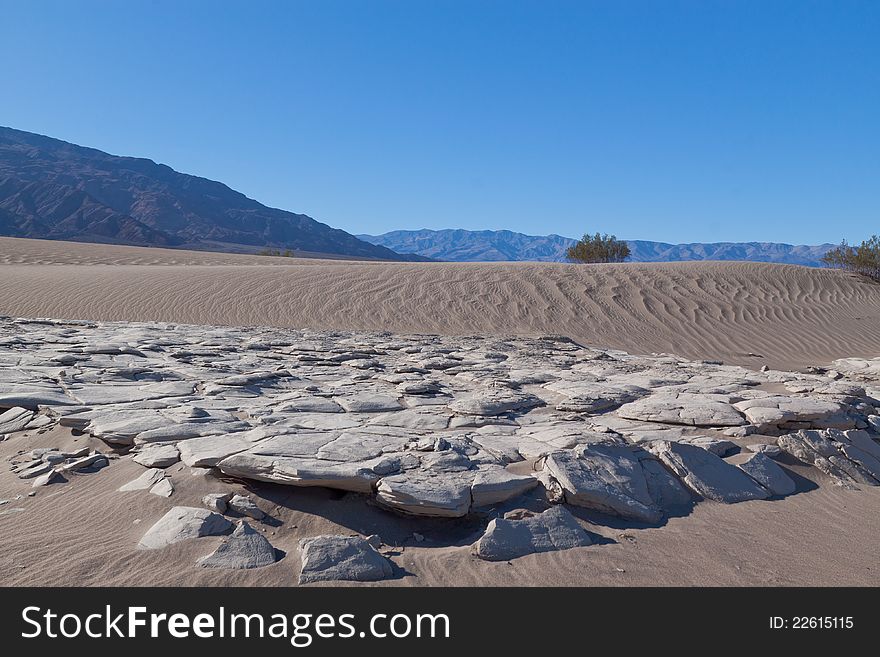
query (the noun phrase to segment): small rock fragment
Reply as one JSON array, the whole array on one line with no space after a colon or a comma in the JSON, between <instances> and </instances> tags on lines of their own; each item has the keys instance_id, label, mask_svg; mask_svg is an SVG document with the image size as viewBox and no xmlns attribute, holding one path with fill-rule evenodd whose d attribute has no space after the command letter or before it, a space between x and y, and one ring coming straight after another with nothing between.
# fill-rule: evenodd
<instances>
[{"instance_id":1,"label":"small rock fragment","mask_svg":"<svg viewBox=\"0 0 880 657\"><path fill-rule=\"evenodd\" d=\"M503 561L534 553L568 549L576 547L589 546L592 542L589 535L577 522L570 512L562 506L555 506L540 514L518 520L498 518L492 520L485 533L476 544L476 553L480 558L492 561Z\"/></svg>"},{"instance_id":2,"label":"small rock fragment","mask_svg":"<svg viewBox=\"0 0 880 657\"><path fill-rule=\"evenodd\" d=\"M173 494L174 490L173 484L169 478L166 477L161 479L150 489L150 493L162 497L168 498Z\"/></svg>"},{"instance_id":3,"label":"small rock fragment","mask_svg":"<svg viewBox=\"0 0 880 657\"><path fill-rule=\"evenodd\" d=\"M746 446L746 448L751 452L763 454L771 458L776 458L782 454L782 450L775 444L757 443Z\"/></svg>"},{"instance_id":4,"label":"small rock fragment","mask_svg":"<svg viewBox=\"0 0 880 657\"><path fill-rule=\"evenodd\" d=\"M45 486L56 482L63 481L63 478L59 472L53 469L37 477L33 480L32 487L35 488Z\"/></svg>"},{"instance_id":5,"label":"small rock fragment","mask_svg":"<svg viewBox=\"0 0 880 657\"><path fill-rule=\"evenodd\" d=\"M232 496L228 503L228 507L242 515L250 517L256 520L260 520L264 518L266 514L248 497L236 494Z\"/></svg>"},{"instance_id":6,"label":"small rock fragment","mask_svg":"<svg viewBox=\"0 0 880 657\"><path fill-rule=\"evenodd\" d=\"M795 483L781 467L767 455L759 452L754 454L746 461L737 466L774 495L781 496L789 495L795 492L796 488Z\"/></svg>"},{"instance_id":7,"label":"small rock fragment","mask_svg":"<svg viewBox=\"0 0 880 657\"><path fill-rule=\"evenodd\" d=\"M226 513L228 506L228 500L232 497L232 493L211 493L204 496L202 500L204 505L211 510L222 514Z\"/></svg>"},{"instance_id":8,"label":"small rock fragment","mask_svg":"<svg viewBox=\"0 0 880 657\"><path fill-rule=\"evenodd\" d=\"M232 534L223 541L213 553L199 560L198 564L203 567L212 568L237 569L250 569L270 565L276 561L276 551L269 541L263 535L256 531L245 521L241 521Z\"/></svg>"},{"instance_id":9,"label":"small rock fragment","mask_svg":"<svg viewBox=\"0 0 880 657\"><path fill-rule=\"evenodd\" d=\"M138 547L142 549L156 549L188 539L211 535L218 535L227 532L232 526L230 522L222 516L204 509L180 506L172 508L146 532L139 542Z\"/></svg>"},{"instance_id":10,"label":"small rock fragment","mask_svg":"<svg viewBox=\"0 0 880 657\"><path fill-rule=\"evenodd\" d=\"M151 488L160 481L165 478L165 472L157 468L151 468L142 473L138 478L120 487L118 490L123 492L139 490L146 490Z\"/></svg>"},{"instance_id":11,"label":"small rock fragment","mask_svg":"<svg viewBox=\"0 0 880 657\"><path fill-rule=\"evenodd\" d=\"M390 578L393 574L392 563L361 537L323 535L300 540L300 548L302 559L302 569L299 578L300 584L320 581L375 581Z\"/></svg>"}]
</instances>

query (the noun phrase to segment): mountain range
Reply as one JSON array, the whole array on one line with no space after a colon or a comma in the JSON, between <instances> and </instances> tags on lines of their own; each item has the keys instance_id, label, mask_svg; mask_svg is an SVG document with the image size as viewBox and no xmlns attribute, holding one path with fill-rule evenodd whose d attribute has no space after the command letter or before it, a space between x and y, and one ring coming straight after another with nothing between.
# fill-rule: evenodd
<instances>
[{"instance_id":1,"label":"mountain range","mask_svg":"<svg viewBox=\"0 0 880 657\"><path fill-rule=\"evenodd\" d=\"M0 235L6 236L225 251L256 252L264 248L287 249L301 252L386 260L423 260L415 255L402 256L385 247L363 241L346 232L319 222L306 215L270 208L218 182L179 172L148 159L118 156L31 133L0 126Z\"/></svg>"},{"instance_id":2,"label":"mountain range","mask_svg":"<svg viewBox=\"0 0 880 657\"><path fill-rule=\"evenodd\" d=\"M118 156L33 133L0 126L0 236L21 237L252 253L266 249L290 250L297 254L386 260L503 261L565 261L565 250L576 240L558 235L534 236L510 231L430 230L400 230L377 235L354 235L331 227L308 216L266 206L218 182L180 172L148 159ZM745 260L817 266L830 245L806 246L772 243L710 243L673 244L635 240L629 242L632 262L649 262L691 260Z\"/></svg>"},{"instance_id":3,"label":"mountain range","mask_svg":"<svg viewBox=\"0 0 880 657\"><path fill-rule=\"evenodd\" d=\"M535 236L505 230L493 231L472 231L459 229L433 230L396 230L379 235L357 235L363 240L386 247L400 253L414 254L438 260L455 261L530 261L564 262L566 249L576 241L572 238L557 235ZM821 258L834 245L826 244L812 246L762 242L732 243L728 242L676 244L638 240L627 240L631 250L630 262L655 262L705 260L738 260L821 266Z\"/></svg>"}]
</instances>

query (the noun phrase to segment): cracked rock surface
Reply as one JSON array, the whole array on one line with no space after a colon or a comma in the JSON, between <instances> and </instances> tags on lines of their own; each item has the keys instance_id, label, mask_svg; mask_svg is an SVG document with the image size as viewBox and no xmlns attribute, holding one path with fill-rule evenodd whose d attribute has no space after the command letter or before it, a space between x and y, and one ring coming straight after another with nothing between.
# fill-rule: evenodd
<instances>
[{"instance_id":1,"label":"cracked rock surface","mask_svg":"<svg viewBox=\"0 0 880 657\"><path fill-rule=\"evenodd\" d=\"M786 468L791 459L815 467L842 487L880 486L880 359L843 359L830 372L757 371L663 354L645 356L588 348L561 337L452 337L280 329L15 319L0 321L0 435L9 437L27 431L38 435L59 425L102 441L106 448L65 453L51 448L20 453L10 462L15 475L40 491L64 488L69 476L86 476L127 457L145 469L120 489L127 495L151 494L175 499L183 470L296 487L323 487L361 495L391 513L447 519L478 515L490 528L477 544L477 554L490 560L590 543L564 505L653 525L706 500L730 504L798 493ZM262 521L264 513L251 499L218 493L203 502L208 508L174 506L141 538L140 547L155 549L181 540L229 532L228 510ZM302 544L310 565L302 579L389 577L388 560L369 546L343 536ZM261 563L269 553L245 523L211 557L216 563L248 562L252 544L260 543ZM520 519L504 520L503 509L522 496L540 496L550 510ZM339 571L324 562L334 553L350 565Z\"/></svg>"}]
</instances>

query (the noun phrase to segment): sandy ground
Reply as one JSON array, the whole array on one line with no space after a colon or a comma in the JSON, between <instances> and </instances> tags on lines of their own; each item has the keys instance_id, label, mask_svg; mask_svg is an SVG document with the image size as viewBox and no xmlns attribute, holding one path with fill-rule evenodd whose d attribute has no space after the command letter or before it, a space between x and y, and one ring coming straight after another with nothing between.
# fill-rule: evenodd
<instances>
[{"instance_id":1,"label":"sandy ground","mask_svg":"<svg viewBox=\"0 0 880 657\"><path fill-rule=\"evenodd\" d=\"M584 509L570 508L593 534L595 545L561 552L531 555L509 562L489 563L472 556L470 546L484 529L485 519L441 520L406 518L370 505L363 496L320 489L297 488L194 476L181 463L168 469L176 490L172 501L144 491L120 493L117 489L143 472L142 467L123 457L96 474L69 475L67 484L49 486L32 499L26 496L31 487L5 468L0 473L0 500L23 496L0 507L0 585L255 585L296 586L299 570L298 539L319 534L378 534L392 547L387 553L399 568L396 578L373 585L395 586L620 585L880 585L880 569L876 554L880 525L880 488L839 489L812 469L787 462L800 491L784 500L746 502L731 506L701 501L687 517L671 518L664 526L647 528L631 523L590 516ZM199 506L204 493L230 491L250 494L273 520L255 524L286 557L272 566L246 571L208 570L195 565L196 559L213 551L222 539L212 536L153 551L138 550L135 546L145 531L173 504ZM21 434L0 445L0 459L21 449L52 446L64 449L89 445L106 451L106 445L86 436L74 436L62 427L40 436ZM426 538L416 542L414 531Z\"/></svg>"},{"instance_id":2,"label":"sandy ground","mask_svg":"<svg viewBox=\"0 0 880 657\"><path fill-rule=\"evenodd\" d=\"M588 267L546 264L408 264L335 262L118 247L0 238L0 315L167 321L446 333L564 333L584 343L641 353L669 351L693 358L720 359L745 365L799 368L846 356L880 355L880 287L839 273L798 267L739 263L646 264ZM155 551L137 551L137 539L169 508L169 500L141 492L121 493L116 489L143 471L139 465L122 458L96 474L70 476L68 485L47 487L30 499L30 483L0 467L0 518L0 585L294 585L299 571L298 539L322 533L380 533L400 571L387 585L880 585L877 545L880 528L880 489L842 490L813 470L790 462L787 466L797 477L800 492L783 500L723 505L703 501L688 515L651 529L592 517L573 508L598 539L592 547L520 558L511 563L485 563L472 556L469 546L484 528L484 518L444 521L402 518L371 505L361 496L324 490L250 484L248 490L275 520L260 527L286 557L274 566L250 571L211 571L194 566L196 559L212 551L221 539L206 538ZM0 465L17 452L38 447L78 447L86 444L108 450L105 444L59 427L44 435L17 434L0 444ZM176 489L173 504L198 506L205 492L245 489L243 483L190 475L180 464L168 468ZM426 536L420 544L412 532Z\"/></svg>"},{"instance_id":3,"label":"sandy ground","mask_svg":"<svg viewBox=\"0 0 880 657\"><path fill-rule=\"evenodd\" d=\"M199 324L258 325L444 334L563 334L590 346L624 349L632 353L668 352L695 359L718 359L745 366L795 369L849 356L873 357L880 353L880 286L840 272L785 265L707 262L580 266L546 263L380 263L281 258L0 238L0 314L76 319L171 321Z\"/></svg>"}]
</instances>

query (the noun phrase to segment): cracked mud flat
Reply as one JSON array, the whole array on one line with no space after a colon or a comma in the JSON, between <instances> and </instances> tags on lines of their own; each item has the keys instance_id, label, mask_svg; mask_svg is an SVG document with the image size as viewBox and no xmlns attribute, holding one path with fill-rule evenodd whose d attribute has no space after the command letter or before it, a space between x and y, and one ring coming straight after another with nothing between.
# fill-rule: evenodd
<instances>
[{"instance_id":1,"label":"cracked mud flat","mask_svg":"<svg viewBox=\"0 0 880 657\"><path fill-rule=\"evenodd\" d=\"M0 328L0 455L8 464L0 479L0 581L9 584L281 584L362 581L412 585L456 584L879 583L874 558L880 506L880 360L844 359L811 372L756 371L664 355L646 357L584 347L564 338L457 337L148 324L5 319Z\"/></svg>"}]
</instances>

